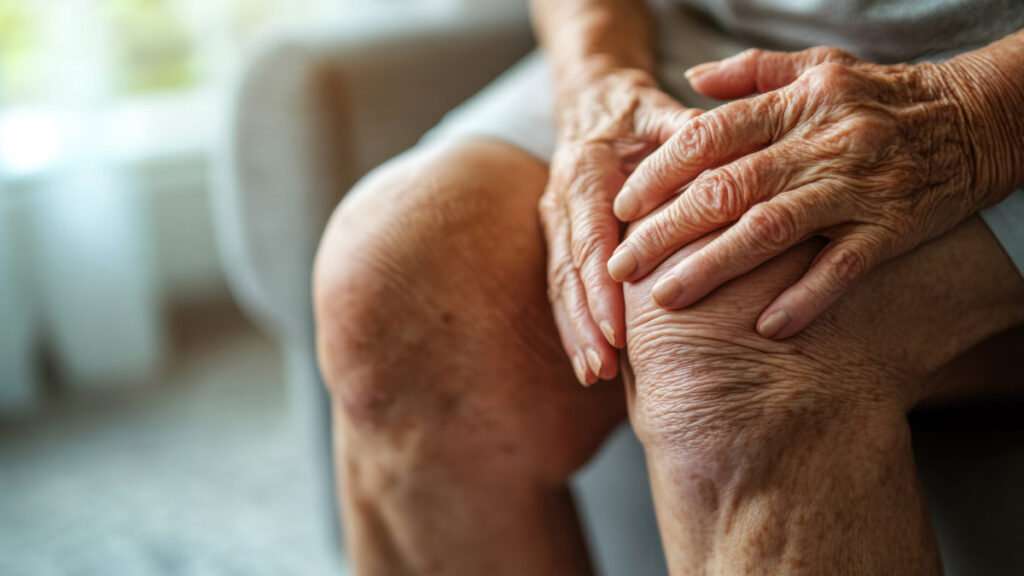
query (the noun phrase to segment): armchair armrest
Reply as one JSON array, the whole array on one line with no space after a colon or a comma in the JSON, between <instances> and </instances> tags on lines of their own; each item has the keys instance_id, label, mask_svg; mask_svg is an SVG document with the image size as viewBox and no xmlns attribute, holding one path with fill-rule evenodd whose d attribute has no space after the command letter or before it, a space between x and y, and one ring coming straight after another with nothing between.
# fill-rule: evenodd
<instances>
[{"instance_id":1,"label":"armchair armrest","mask_svg":"<svg viewBox=\"0 0 1024 576\"><path fill-rule=\"evenodd\" d=\"M231 286L247 311L279 337L290 342L311 336L310 273L319 236L335 203L369 169L409 147L450 109L476 92L531 49L533 42L525 10L452 12L418 11L405 6L302 32L271 45L250 64L235 95L228 133L219 164L214 210L222 253Z\"/></svg>"}]
</instances>

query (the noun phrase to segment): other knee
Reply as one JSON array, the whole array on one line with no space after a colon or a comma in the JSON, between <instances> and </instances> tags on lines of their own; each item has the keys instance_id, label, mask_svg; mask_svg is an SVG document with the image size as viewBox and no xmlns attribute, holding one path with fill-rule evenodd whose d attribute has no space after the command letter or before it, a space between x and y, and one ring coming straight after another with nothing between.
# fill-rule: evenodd
<instances>
[{"instance_id":1,"label":"other knee","mask_svg":"<svg viewBox=\"0 0 1024 576\"><path fill-rule=\"evenodd\" d=\"M814 246L804 246L727 285L688 309L668 313L653 304L649 288L656 278L627 288L627 301L629 360L633 374L631 419L647 449L687 466L698 465L719 470L757 469L777 459L781 451L826 441L839 441L848 433L866 442L887 441L902 434L904 408L893 387L861 351L854 339L826 323L784 342L761 338L753 328L757 318L766 305L804 270L816 251Z\"/></svg>"}]
</instances>

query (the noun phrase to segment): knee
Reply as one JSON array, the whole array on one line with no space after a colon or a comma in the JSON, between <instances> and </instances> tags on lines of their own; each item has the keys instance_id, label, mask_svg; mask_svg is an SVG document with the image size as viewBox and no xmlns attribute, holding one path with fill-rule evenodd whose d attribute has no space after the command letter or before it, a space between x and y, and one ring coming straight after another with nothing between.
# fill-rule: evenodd
<instances>
[{"instance_id":1,"label":"knee","mask_svg":"<svg viewBox=\"0 0 1024 576\"><path fill-rule=\"evenodd\" d=\"M632 422L649 452L657 453L688 467L695 463L721 471L758 469L776 460L782 451L823 442L841 442L845 434L867 442L888 441L902 434L904 406L852 337L828 322L801 335L781 342L761 338L753 328L759 314L772 299L801 274L816 252L815 246L801 246L744 277L724 286L700 303L683 311L669 312L657 309L650 296L650 286L656 278L627 288L629 362L634 379L630 388Z\"/></svg>"},{"instance_id":2,"label":"knee","mask_svg":"<svg viewBox=\"0 0 1024 576\"><path fill-rule=\"evenodd\" d=\"M456 373L472 353L482 354L485 345L480 322L509 291L504 285L524 279L501 277L511 273L514 246L501 226L515 226L500 219L516 209L508 202L529 202L527 195L494 188L494 175L506 162L499 151L480 143L469 146L457 145L400 158L363 180L336 211L322 237L314 268L313 294L319 364L338 415L359 429L384 431L445 420L455 411L463 395L459 386L445 375ZM531 166L518 169L527 186L532 175L543 178L542 168Z\"/></svg>"},{"instance_id":3,"label":"knee","mask_svg":"<svg viewBox=\"0 0 1024 576\"><path fill-rule=\"evenodd\" d=\"M369 175L353 189L332 216L321 239L313 269L313 298L318 359L321 372L336 409L349 421L363 427L389 426L402 412L402 405L410 402L409 380L401 375L417 368L411 364L418 357L428 357L433 341L452 319L443 297L450 288L438 260L456 214L418 206L428 195L411 180L424 162L421 158L400 158ZM426 390L419 390L421 412L430 408L423 403Z\"/></svg>"},{"instance_id":4,"label":"knee","mask_svg":"<svg viewBox=\"0 0 1024 576\"><path fill-rule=\"evenodd\" d=\"M334 405L352 422L380 426L395 411L395 402L402 394L388 382L398 382L392 373L404 365L412 350L425 345L437 319L435 309L417 306L416 300L427 279L416 265L416 247L406 236L399 215L372 202L367 205L357 200L340 206L332 217L321 240L313 270L313 297L318 363ZM360 194L365 197L376 194L381 184L372 180L361 185Z\"/></svg>"}]
</instances>

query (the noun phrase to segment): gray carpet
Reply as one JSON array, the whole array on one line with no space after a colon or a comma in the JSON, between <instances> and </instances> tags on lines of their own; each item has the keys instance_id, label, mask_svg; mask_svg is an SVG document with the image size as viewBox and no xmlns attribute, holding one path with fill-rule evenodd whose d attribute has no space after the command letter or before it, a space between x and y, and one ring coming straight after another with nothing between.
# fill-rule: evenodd
<instances>
[{"instance_id":1,"label":"gray carpet","mask_svg":"<svg viewBox=\"0 0 1024 576\"><path fill-rule=\"evenodd\" d=\"M237 330L190 352L168 377L131 392L91 394L87 397L65 395L39 414L14 422L0 423L0 574L7 576L126 576L339 575L338 564L322 537L322 518L315 518L304 505L306 496L288 423L279 354L249 329Z\"/></svg>"}]
</instances>

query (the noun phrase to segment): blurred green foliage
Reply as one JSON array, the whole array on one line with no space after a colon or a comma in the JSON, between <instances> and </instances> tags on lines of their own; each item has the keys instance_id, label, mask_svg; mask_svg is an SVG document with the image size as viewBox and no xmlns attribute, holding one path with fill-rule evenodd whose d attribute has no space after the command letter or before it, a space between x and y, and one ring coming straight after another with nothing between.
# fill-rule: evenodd
<instances>
[{"instance_id":1,"label":"blurred green foliage","mask_svg":"<svg viewBox=\"0 0 1024 576\"><path fill-rule=\"evenodd\" d=\"M0 102L5 105L30 102L41 97L43 79L41 57L40 32L31 3L25 0L0 0Z\"/></svg>"},{"instance_id":2,"label":"blurred green foliage","mask_svg":"<svg viewBox=\"0 0 1024 576\"><path fill-rule=\"evenodd\" d=\"M53 75L62 69L63 60L81 57L74 49L81 44L85 54L96 54L94 42L98 41L100 57L105 59L99 69L111 71L106 86L113 94L126 97L180 91L203 82L203 66L219 57L236 57L264 31L289 20L313 16L306 10L312 6L332 4L334 0L126 0L84 0L84 4L71 5L72 0L0 0L0 107L39 103L48 97L49 84L62 85ZM54 22L58 27L69 18L80 18L83 8L88 17L75 29L55 33Z\"/></svg>"},{"instance_id":3,"label":"blurred green foliage","mask_svg":"<svg viewBox=\"0 0 1024 576\"><path fill-rule=\"evenodd\" d=\"M171 91L187 87L197 82L198 76L194 45L179 11L175 9L173 0L103 0L107 18L111 31L113 58L118 92L130 94L143 94Z\"/></svg>"}]
</instances>

